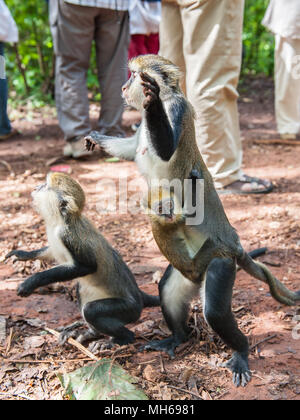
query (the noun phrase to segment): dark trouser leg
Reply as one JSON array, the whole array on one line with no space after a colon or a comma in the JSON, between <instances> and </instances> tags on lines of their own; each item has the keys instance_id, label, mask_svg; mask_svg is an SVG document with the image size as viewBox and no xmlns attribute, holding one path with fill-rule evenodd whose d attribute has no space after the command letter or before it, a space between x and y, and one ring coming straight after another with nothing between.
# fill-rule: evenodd
<instances>
[{"instance_id":1,"label":"dark trouser leg","mask_svg":"<svg viewBox=\"0 0 300 420\"><path fill-rule=\"evenodd\" d=\"M162 278L159 285L160 296L162 311L168 327L173 334L165 340L157 341L152 341L145 346L146 349L162 350L167 352L172 357L174 357L174 351L177 346L188 339L189 331L187 323L189 312L189 304L191 299L198 291L199 287L184 277L180 272L169 265Z\"/></svg>"},{"instance_id":2,"label":"dark trouser leg","mask_svg":"<svg viewBox=\"0 0 300 420\"><path fill-rule=\"evenodd\" d=\"M221 337L223 341L235 351L232 358L226 365L233 371L233 380L236 386L240 385L245 386L250 379L250 372L248 366L248 341L244 334L239 329L231 309L232 293L236 272L236 264L234 260L228 259L215 258L209 265L206 276L205 289L204 315L208 323L215 332Z\"/></svg>"},{"instance_id":3,"label":"dark trouser leg","mask_svg":"<svg viewBox=\"0 0 300 420\"><path fill-rule=\"evenodd\" d=\"M83 310L83 314L86 321L89 324L98 332L113 337L113 342L121 345L130 343L134 341L134 333L124 326L129 323L134 322L139 319L142 308L138 308L137 305L124 298L109 298L107 299L103 299L90 302L84 305Z\"/></svg>"},{"instance_id":4,"label":"dark trouser leg","mask_svg":"<svg viewBox=\"0 0 300 420\"><path fill-rule=\"evenodd\" d=\"M89 119L89 108L88 93L86 83L86 77L89 66L90 54L92 43L94 37L95 25L94 21L99 8L79 6L61 1L53 0L53 5L50 1L50 22L56 56L55 96L59 123L67 141L71 140L78 136L82 136L88 134L91 130Z\"/></svg>"},{"instance_id":5,"label":"dark trouser leg","mask_svg":"<svg viewBox=\"0 0 300 420\"><path fill-rule=\"evenodd\" d=\"M101 96L101 110L98 125L98 130L101 134L117 136L125 136L121 126L124 105L124 101L121 95L122 91L121 89L127 78L127 65L129 41L130 40L129 31L129 19L127 11L118 11L106 9L99 9L99 13L95 21L95 34L98 74Z\"/></svg>"},{"instance_id":6,"label":"dark trouser leg","mask_svg":"<svg viewBox=\"0 0 300 420\"><path fill-rule=\"evenodd\" d=\"M10 121L9 121L7 113L8 88L5 70L4 44L0 41L0 135L2 135L10 133L11 129Z\"/></svg>"}]
</instances>

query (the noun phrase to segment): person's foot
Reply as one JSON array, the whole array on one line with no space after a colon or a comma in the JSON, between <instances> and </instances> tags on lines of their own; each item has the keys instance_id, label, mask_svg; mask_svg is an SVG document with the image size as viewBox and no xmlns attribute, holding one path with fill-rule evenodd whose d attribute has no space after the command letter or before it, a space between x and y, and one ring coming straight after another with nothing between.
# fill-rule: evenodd
<instances>
[{"instance_id":1,"label":"person's foot","mask_svg":"<svg viewBox=\"0 0 300 420\"><path fill-rule=\"evenodd\" d=\"M75 159L91 155L90 154L90 152L86 150L85 144L84 137L80 136L72 141L67 143L64 148L63 151L63 155L66 157L71 157Z\"/></svg>"},{"instance_id":2,"label":"person's foot","mask_svg":"<svg viewBox=\"0 0 300 420\"><path fill-rule=\"evenodd\" d=\"M4 134L0 134L0 140L4 140L20 134L15 128L11 128L13 129L8 133Z\"/></svg>"},{"instance_id":3,"label":"person's foot","mask_svg":"<svg viewBox=\"0 0 300 420\"><path fill-rule=\"evenodd\" d=\"M280 133L280 139L285 140L300 140L300 135L298 135L294 133Z\"/></svg>"},{"instance_id":4,"label":"person's foot","mask_svg":"<svg viewBox=\"0 0 300 420\"><path fill-rule=\"evenodd\" d=\"M218 194L265 194L270 192L273 190L274 186L271 181L253 177L243 174L240 179L226 186L222 189L218 190Z\"/></svg>"}]
</instances>

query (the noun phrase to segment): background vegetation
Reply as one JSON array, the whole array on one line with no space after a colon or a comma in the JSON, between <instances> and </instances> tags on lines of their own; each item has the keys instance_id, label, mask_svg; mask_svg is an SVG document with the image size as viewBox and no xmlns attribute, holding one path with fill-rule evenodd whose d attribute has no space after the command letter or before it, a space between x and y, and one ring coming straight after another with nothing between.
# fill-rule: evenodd
<instances>
[{"instance_id":1,"label":"background vegetation","mask_svg":"<svg viewBox=\"0 0 300 420\"><path fill-rule=\"evenodd\" d=\"M48 4L46 0L27 0L23 2L16 0L5 0L15 19L19 29L20 40L17 46L7 45L7 72L10 83L10 93L11 101L31 101L34 106L42 106L46 103L53 101L54 83L54 72L55 58L53 52L53 47L48 19ZM269 0L246 0L245 5L243 40L244 47L242 71L242 78L251 75L263 74L269 76L273 75L273 55L274 43L273 36L260 24ZM88 74L87 81L92 100L99 100L97 75L95 61L95 50L93 49L90 68Z\"/></svg>"}]
</instances>

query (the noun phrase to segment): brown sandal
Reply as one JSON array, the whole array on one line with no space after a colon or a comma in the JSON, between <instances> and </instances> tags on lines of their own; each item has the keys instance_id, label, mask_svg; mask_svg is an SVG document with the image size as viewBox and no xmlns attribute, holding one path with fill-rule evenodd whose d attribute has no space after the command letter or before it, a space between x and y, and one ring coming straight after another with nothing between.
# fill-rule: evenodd
<instances>
[{"instance_id":1,"label":"brown sandal","mask_svg":"<svg viewBox=\"0 0 300 420\"><path fill-rule=\"evenodd\" d=\"M241 178L228 185L222 189L217 191L220 194L238 194L242 195L253 194L265 194L269 193L273 190L274 186L272 182L258 178L249 176L244 174ZM245 188L246 184L249 184L250 188Z\"/></svg>"}]
</instances>

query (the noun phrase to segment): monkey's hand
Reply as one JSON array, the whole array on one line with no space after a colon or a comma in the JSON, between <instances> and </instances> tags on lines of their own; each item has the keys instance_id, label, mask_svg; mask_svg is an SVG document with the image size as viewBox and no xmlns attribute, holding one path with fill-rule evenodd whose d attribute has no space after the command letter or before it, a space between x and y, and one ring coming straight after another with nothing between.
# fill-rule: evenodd
<instances>
[{"instance_id":1,"label":"monkey's hand","mask_svg":"<svg viewBox=\"0 0 300 420\"><path fill-rule=\"evenodd\" d=\"M20 284L17 290L17 295L23 297L27 297L33 293L34 289L31 284L30 279L29 277L28 279L24 281L24 282Z\"/></svg>"},{"instance_id":2,"label":"monkey's hand","mask_svg":"<svg viewBox=\"0 0 300 420\"><path fill-rule=\"evenodd\" d=\"M93 151L96 145L99 145L101 148L101 144L102 140L107 136L105 136L96 131L91 131L88 136L87 136L84 138L85 142L85 146L88 151Z\"/></svg>"},{"instance_id":3,"label":"monkey's hand","mask_svg":"<svg viewBox=\"0 0 300 420\"><path fill-rule=\"evenodd\" d=\"M157 101L158 102L160 89L158 84L154 78L150 77L147 73L142 72L141 71L140 76L142 80L143 92L146 98L143 102L143 105L144 109L148 110L151 105Z\"/></svg>"},{"instance_id":4,"label":"monkey's hand","mask_svg":"<svg viewBox=\"0 0 300 420\"><path fill-rule=\"evenodd\" d=\"M14 250L10 252L5 256L5 259L7 259L13 256L17 257L16 258L16 260L22 261L26 261L32 258L31 256L31 252L19 250Z\"/></svg>"}]
</instances>

